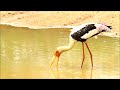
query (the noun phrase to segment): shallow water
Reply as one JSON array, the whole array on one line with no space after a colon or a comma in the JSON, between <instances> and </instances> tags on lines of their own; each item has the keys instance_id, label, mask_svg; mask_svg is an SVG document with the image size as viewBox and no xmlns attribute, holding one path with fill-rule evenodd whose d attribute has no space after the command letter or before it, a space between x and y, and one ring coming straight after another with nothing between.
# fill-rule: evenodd
<instances>
[{"instance_id":1,"label":"shallow water","mask_svg":"<svg viewBox=\"0 0 120 90\"><path fill-rule=\"evenodd\" d=\"M64 52L61 56L59 61L59 65L58 70L55 65L56 63L53 64L52 68L49 68L49 64L50 62L55 49L59 46L68 44L68 37L70 32L69 29L48 29L34 30L26 28L20 28L8 26L1 25L0 27L1 41L0 39L1 46L0 55L1 76L0 78L11 78L9 79L19 78L36 79L34 78L41 79L52 79L56 78L65 79L78 79L101 78L120 78L120 58L119 54L120 50L120 44L119 40L120 38L107 37L103 36L98 36L98 39L91 38L88 40L88 44L92 52L93 56L94 67L95 68L91 69L90 55L85 47L86 58L85 56L85 61L83 67L83 69L80 68L82 60L82 47L80 42L77 42L74 47L70 51Z\"/></svg>"}]
</instances>

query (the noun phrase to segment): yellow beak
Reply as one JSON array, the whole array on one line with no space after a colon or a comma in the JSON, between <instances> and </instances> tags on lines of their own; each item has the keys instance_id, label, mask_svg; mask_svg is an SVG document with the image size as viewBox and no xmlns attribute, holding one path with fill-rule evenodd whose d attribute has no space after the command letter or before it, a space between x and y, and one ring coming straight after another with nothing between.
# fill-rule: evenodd
<instances>
[{"instance_id":1,"label":"yellow beak","mask_svg":"<svg viewBox=\"0 0 120 90\"><path fill-rule=\"evenodd\" d=\"M50 64L50 66L51 68L55 60L57 60L56 65L57 68L58 66L59 57L58 57L54 55L53 54L52 60Z\"/></svg>"}]
</instances>

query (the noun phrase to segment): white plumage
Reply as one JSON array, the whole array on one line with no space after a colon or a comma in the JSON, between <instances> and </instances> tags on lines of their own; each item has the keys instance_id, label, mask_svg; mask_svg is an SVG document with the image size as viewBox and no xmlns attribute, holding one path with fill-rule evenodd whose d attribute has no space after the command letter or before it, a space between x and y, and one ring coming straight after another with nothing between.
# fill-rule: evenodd
<instances>
[{"instance_id":1,"label":"white plumage","mask_svg":"<svg viewBox=\"0 0 120 90\"><path fill-rule=\"evenodd\" d=\"M84 44L85 44L89 52L91 60L92 68L93 66L92 54L89 48L87 43L87 39L91 38L92 37L97 35L102 32L110 31L111 28L112 30L111 26L108 26L104 24L100 23L84 23L86 24L82 24L79 26L74 27L71 31L69 38L69 42L68 46L61 46L56 49L53 56L52 61L50 65L51 67L53 63L56 58L57 58L57 66L58 68L58 64L59 58L61 54L62 53L71 49L72 49L73 45L74 47L75 42L79 41L82 42L82 46L83 56L81 67L81 69L85 58L84 49Z\"/></svg>"}]
</instances>

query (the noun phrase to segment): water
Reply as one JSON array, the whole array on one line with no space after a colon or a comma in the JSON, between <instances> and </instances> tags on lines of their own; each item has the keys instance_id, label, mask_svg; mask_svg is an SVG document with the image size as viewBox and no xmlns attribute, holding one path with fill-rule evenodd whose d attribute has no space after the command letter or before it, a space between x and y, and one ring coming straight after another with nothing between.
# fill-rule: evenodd
<instances>
[{"instance_id":1,"label":"water","mask_svg":"<svg viewBox=\"0 0 120 90\"><path fill-rule=\"evenodd\" d=\"M19 78L32 79L52 79L56 78L63 79L87 79L94 78L92 79L107 78L120 78L120 58L119 54L120 50L120 44L119 40L120 38L107 37L103 36L98 36L98 39L96 39L92 38L88 40L88 44L93 55L94 68L92 70L91 67L90 57L86 48L85 47L85 52L86 56L85 57L85 61L83 65L83 69L80 68L82 60L82 44L79 42L76 43L74 47L70 51L64 52L61 56L59 61L59 65L58 70L55 65L56 63L53 64L52 68L49 68L49 64L50 62L55 49L59 46L68 44L68 37L70 32L69 29L48 29L34 30L26 28L20 28L8 26L5 26L1 25L0 28L1 39L0 41L1 45L0 56L1 76L0 78L11 79Z\"/></svg>"}]
</instances>

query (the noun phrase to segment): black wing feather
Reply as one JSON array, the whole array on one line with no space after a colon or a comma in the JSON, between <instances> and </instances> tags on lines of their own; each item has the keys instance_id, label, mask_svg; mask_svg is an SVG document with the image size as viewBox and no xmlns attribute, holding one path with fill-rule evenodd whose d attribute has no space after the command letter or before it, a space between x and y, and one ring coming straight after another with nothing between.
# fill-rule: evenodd
<instances>
[{"instance_id":1,"label":"black wing feather","mask_svg":"<svg viewBox=\"0 0 120 90\"><path fill-rule=\"evenodd\" d=\"M73 39L77 40L78 41L86 41L86 39L82 39L81 37L90 31L94 29L96 29L96 28L95 24L89 24L87 25L81 29L71 35Z\"/></svg>"}]
</instances>

